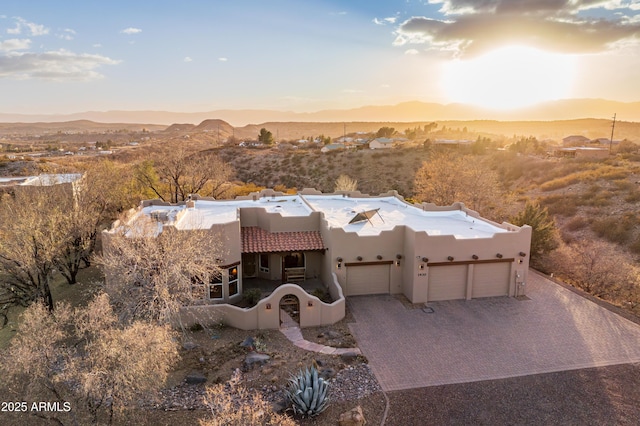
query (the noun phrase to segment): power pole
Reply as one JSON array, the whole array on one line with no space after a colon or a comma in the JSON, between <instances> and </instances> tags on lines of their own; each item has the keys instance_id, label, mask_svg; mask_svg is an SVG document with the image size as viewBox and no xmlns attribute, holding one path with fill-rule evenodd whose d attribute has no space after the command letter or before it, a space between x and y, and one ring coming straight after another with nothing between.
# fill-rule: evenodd
<instances>
[{"instance_id":1,"label":"power pole","mask_svg":"<svg viewBox=\"0 0 640 426\"><path fill-rule=\"evenodd\" d=\"M613 138L615 125L616 121L616 113L614 113L612 125L611 127L612 127L610 140L609 155L611 155L612 151Z\"/></svg>"}]
</instances>

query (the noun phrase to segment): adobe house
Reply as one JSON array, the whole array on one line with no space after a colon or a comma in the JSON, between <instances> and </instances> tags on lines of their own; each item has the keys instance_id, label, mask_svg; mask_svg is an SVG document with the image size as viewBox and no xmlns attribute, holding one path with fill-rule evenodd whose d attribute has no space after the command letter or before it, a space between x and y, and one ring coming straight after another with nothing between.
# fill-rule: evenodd
<instances>
[{"instance_id":1,"label":"adobe house","mask_svg":"<svg viewBox=\"0 0 640 426\"><path fill-rule=\"evenodd\" d=\"M384 294L403 294L412 304L449 300L504 296L524 296L526 288L531 234L530 226L519 227L506 223L498 224L483 218L460 203L445 208L426 203L418 205L409 204L394 191L376 196L364 195L357 191L326 194L307 188L293 196L267 190L230 200L214 200L195 196L187 202L168 204L158 200L144 201L128 220L133 221L141 215L157 219L161 227L172 226L178 229L214 229L224 235L227 241L224 259L220 259L222 277L209 284L202 305L187 309L184 314L193 321L211 309L218 309L229 324L243 329L278 328L280 319L277 308L288 297L297 299L300 326L329 325L344 318L344 298L361 295ZM252 278L277 280L283 284L254 308L244 310L228 304L241 300L244 286ZM295 284L309 279L321 279L334 300L331 304L324 303Z\"/></svg>"}]
</instances>

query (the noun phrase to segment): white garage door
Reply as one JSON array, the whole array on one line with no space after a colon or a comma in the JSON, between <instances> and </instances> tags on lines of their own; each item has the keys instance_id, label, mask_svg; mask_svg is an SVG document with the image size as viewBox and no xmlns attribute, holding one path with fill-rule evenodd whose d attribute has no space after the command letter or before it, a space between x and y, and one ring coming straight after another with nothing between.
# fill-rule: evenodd
<instances>
[{"instance_id":1,"label":"white garage door","mask_svg":"<svg viewBox=\"0 0 640 426\"><path fill-rule=\"evenodd\" d=\"M346 296L389 293L390 273L390 265L365 265L361 266L347 266L347 283Z\"/></svg>"},{"instance_id":2,"label":"white garage door","mask_svg":"<svg viewBox=\"0 0 640 426\"><path fill-rule=\"evenodd\" d=\"M449 300L466 299L467 265L452 265L450 266L434 266L429 268L429 276L428 301L438 301Z\"/></svg>"},{"instance_id":3,"label":"white garage door","mask_svg":"<svg viewBox=\"0 0 640 426\"><path fill-rule=\"evenodd\" d=\"M509 294L510 273L510 263L503 263L479 264L474 265L473 278L472 298L492 297L501 296L505 296Z\"/></svg>"}]
</instances>

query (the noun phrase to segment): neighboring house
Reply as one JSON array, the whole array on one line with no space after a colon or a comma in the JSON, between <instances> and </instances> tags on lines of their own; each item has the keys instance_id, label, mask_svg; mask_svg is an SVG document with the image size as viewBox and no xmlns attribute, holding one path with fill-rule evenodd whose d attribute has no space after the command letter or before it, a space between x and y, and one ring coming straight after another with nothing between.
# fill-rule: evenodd
<instances>
[{"instance_id":1,"label":"neighboring house","mask_svg":"<svg viewBox=\"0 0 640 426\"><path fill-rule=\"evenodd\" d=\"M340 150L344 150L346 148L344 144L340 143L335 143L331 144L328 144L322 147L321 150L322 153L326 153L328 152Z\"/></svg>"},{"instance_id":2,"label":"neighboring house","mask_svg":"<svg viewBox=\"0 0 640 426\"><path fill-rule=\"evenodd\" d=\"M67 174L43 174L34 176L18 177L6 177L0 178L0 192L23 191L21 192L35 191L42 187L54 187L62 194L74 195L81 180L83 175L78 173L71 173Z\"/></svg>"},{"instance_id":3,"label":"neighboring house","mask_svg":"<svg viewBox=\"0 0 640 426\"><path fill-rule=\"evenodd\" d=\"M394 140L389 138L378 138L371 140L369 143L369 148L372 149L388 149L392 148L394 144Z\"/></svg>"},{"instance_id":4,"label":"neighboring house","mask_svg":"<svg viewBox=\"0 0 640 426\"><path fill-rule=\"evenodd\" d=\"M609 148L592 147L588 147L580 146L578 147L573 147L559 148L554 151L555 156L559 157L582 158L607 158L609 155Z\"/></svg>"},{"instance_id":5,"label":"neighboring house","mask_svg":"<svg viewBox=\"0 0 640 426\"><path fill-rule=\"evenodd\" d=\"M312 189L306 189L296 195L287 195L269 190L230 200L215 200L194 196L192 200L176 204L169 204L156 200L146 201L126 219L131 223L143 215L158 220L159 232L167 225L181 230L210 229L226 242L224 257L219 260L222 271L220 279L210 284L201 305L187 311L193 321L217 303L229 325L247 329L278 327L278 310L274 309L286 295L294 294L305 308L300 310L300 326L326 325L344 318L344 296L379 294L403 294L412 303L500 296L521 296L525 294L531 234L530 226L517 227L506 223L498 224L482 218L459 203L444 208L429 204L414 205L406 203L395 191L373 197L356 192L332 194L324 194ZM245 281L253 277L281 281L283 287L249 311L225 304L241 300ZM293 283L310 278L320 278L335 299L333 304L323 304ZM103 234L106 241L113 229Z\"/></svg>"},{"instance_id":6,"label":"neighboring house","mask_svg":"<svg viewBox=\"0 0 640 426\"><path fill-rule=\"evenodd\" d=\"M562 139L564 147L565 146L578 145L582 145L590 143L590 139L584 136L580 135L572 135L566 137Z\"/></svg>"}]
</instances>

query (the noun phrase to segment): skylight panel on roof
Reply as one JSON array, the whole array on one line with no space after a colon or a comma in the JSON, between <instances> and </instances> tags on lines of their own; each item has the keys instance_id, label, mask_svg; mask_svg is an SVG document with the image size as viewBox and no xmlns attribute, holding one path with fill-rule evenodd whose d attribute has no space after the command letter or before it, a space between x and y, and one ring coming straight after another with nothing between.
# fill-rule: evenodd
<instances>
[{"instance_id":1,"label":"skylight panel on roof","mask_svg":"<svg viewBox=\"0 0 640 426\"><path fill-rule=\"evenodd\" d=\"M384 223L384 221L379 213L380 208L375 208L377 209L368 210L358 213L350 220L349 224L360 223L358 222L369 221L371 224L371 219L374 215L378 214L378 215Z\"/></svg>"}]
</instances>

